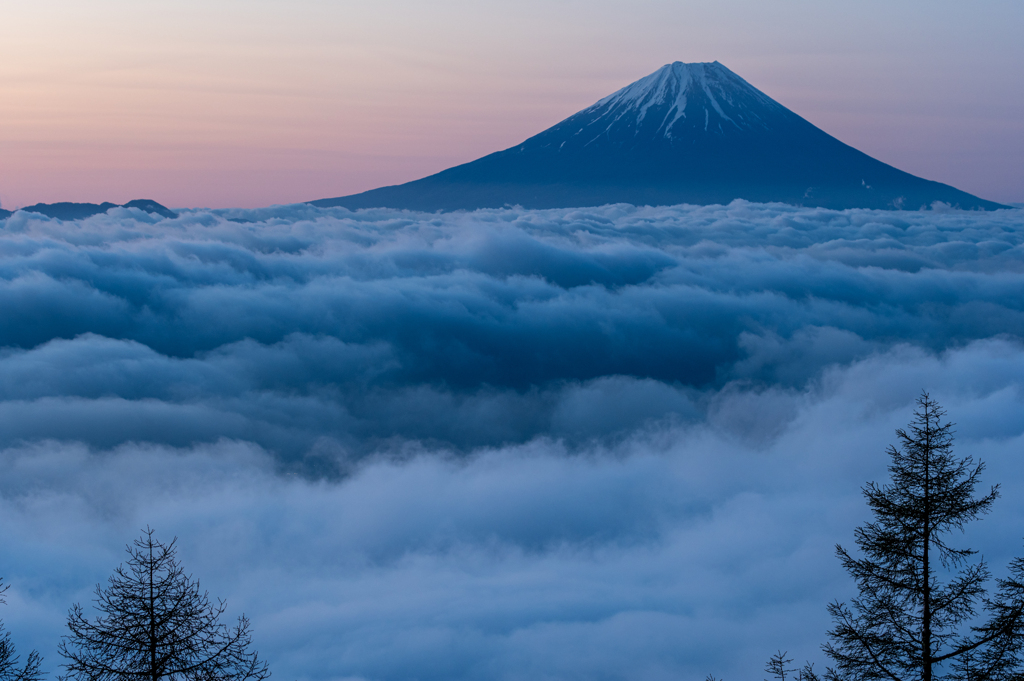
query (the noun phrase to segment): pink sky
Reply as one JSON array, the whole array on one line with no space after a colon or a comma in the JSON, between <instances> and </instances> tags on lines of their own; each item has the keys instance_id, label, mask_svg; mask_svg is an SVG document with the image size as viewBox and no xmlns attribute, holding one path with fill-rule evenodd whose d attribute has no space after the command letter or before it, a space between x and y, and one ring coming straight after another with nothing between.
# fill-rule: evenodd
<instances>
[{"instance_id":1,"label":"pink sky","mask_svg":"<svg viewBox=\"0 0 1024 681\"><path fill-rule=\"evenodd\" d=\"M149 197L170 206L249 207L337 196L411 180L513 145L670 61L720 61L763 91L835 136L896 167L999 201L1024 202L1024 50L1018 32L1024 24L1024 3L995 1L969 7L955 2L850 3L844 8L818 2L735 0L707 4L640 0L632 2L472 2L223 0L216 3L121 0L41 0L6 8L0 36L0 204L9 209L41 201L115 201Z\"/></svg>"}]
</instances>

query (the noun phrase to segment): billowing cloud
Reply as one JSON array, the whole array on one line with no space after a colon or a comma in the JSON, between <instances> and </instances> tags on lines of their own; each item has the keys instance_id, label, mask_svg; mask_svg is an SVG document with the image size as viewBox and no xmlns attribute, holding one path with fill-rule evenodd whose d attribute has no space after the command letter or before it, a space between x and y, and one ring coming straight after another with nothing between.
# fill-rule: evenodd
<instances>
[{"instance_id":1,"label":"billowing cloud","mask_svg":"<svg viewBox=\"0 0 1024 681\"><path fill-rule=\"evenodd\" d=\"M885 477L885 449L922 388L930 389L958 424L958 450L987 460L986 482L1002 482L1004 497L968 543L984 550L996 573L1021 550L1024 369L1024 213L833 211L736 203L729 206L425 214L281 207L252 211L192 211L170 221L125 209L70 224L19 213L0 224L0 537L0 572L13 587L2 614L22 650L36 645L53 672L63 615L121 560L121 548L147 524L181 541L181 558L209 589L252 618L256 644L282 679L570 679L749 678L779 648L814 660L828 624L823 605L852 589L831 553L866 516L859 485Z\"/></svg>"}]
</instances>

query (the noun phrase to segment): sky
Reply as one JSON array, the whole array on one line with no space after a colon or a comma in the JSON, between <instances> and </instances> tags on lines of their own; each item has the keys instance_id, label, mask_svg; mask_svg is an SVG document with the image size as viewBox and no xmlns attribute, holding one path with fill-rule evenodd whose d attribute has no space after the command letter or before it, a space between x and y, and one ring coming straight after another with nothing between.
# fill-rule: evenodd
<instances>
[{"instance_id":1,"label":"sky","mask_svg":"<svg viewBox=\"0 0 1024 681\"><path fill-rule=\"evenodd\" d=\"M1024 202L1024 47L1019 39L1024 7L1014 0L970 4L942 1L823 3L808 0L693 2L642 0L628 3L597 0L491 2L379 0L128 1L12 0L5 3L0 45L0 205L7 210L39 202L153 199L171 207L258 207L324 198L405 182L516 144L668 62L719 61L774 98L839 139L902 169L1000 202Z\"/></svg>"},{"instance_id":2,"label":"sky","mask_svg":"<svg viewBox=\"0 0 1024 681\"><path fill-rule=\"evenodd\" d=\"M258 209L186 210L173 220L122 207L72 223L21 211L0 223L0 569L9 588L0 615L21 654L38 649L48 678L61 671L57 645L73 602L91 615L92 590L126 558L123 549L148 525L163 542L177 536L181 563L227 606L226 617L248 616L254 645L277 678L301 681L624 680L756 678L777 649L823 668L829 602L856 594L833 551L837 542L853 549L854 529L870 518L861 486L886 480L887 450L926 388L956 423L955 454L986 462L983 485L1002 485L994 511L952 541L982 551L995 578L1024 550L1024 342L1024 210L838 211L736 201L727 206L606 207L539 211L510 209L440 214L285 206Z\"/></svg>"}]
</instances>

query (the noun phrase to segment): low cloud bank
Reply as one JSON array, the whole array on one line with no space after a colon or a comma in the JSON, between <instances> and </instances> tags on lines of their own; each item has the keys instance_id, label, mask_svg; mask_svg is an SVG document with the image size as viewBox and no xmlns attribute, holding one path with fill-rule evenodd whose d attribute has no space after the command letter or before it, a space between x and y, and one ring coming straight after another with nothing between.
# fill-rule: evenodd
<instances>
[{"instance_id":1,"label":"low cloud bank","mask_svg":"<svg viewBox=\"0 0 1024 681\"><path fill-rule=\"evenodd\" d=\"M231 612L250 615L259 649L282 679L701 678L710 671L728 678L749 678L778 647L814 661L828 624L824 606L830 599L850 597L852 588L832 554L834 543L852 544L853 528L868 517L859 485L883 478L894 428L909 420L917 385L927 385L958 421L958 450L986 460L985 483L1003 483L995 513L973 527L964 544L981 549L997 574L1024 549L1024 466L1019 455L1024 441L1024 347L1005 341L983 341L939 355L904 346L828 372L813 389L725 390L713 395L705 422L637 430L612 446L575 449L546 438L466 453L422 448L364 460L337 483L278 474L274 456L247 441L229 440L183 448L128 444L101 453L80 444L46 441L0 450L1 571L14 586L4 615L22 647L39 646L52 670L59 661L53 650L69 603L89 601L91 589L121 560L120 547L148 522L165 538L180 536L182 560L213 593L228 598Z\"/></svg>"},{"instance_id":2,"label":"low cloud bank","mask_svg":"<svg viewBox=\"0 0 1024 681\"><path fill-rule=\"evenodd\" d=\"M736 203L726 207L604 208L575 211L486 211L444 215L283 207L252 211L190 211L170 221L126 208L70 224L16 212L0 228L0 543L0 573L12 587L1 613L21 650L40 648L48 671L59 671L56 645L68 605L82 602L122 559L122 547L148 523L165 539L178 535L182 562L236 613L251 616L256 645L280 679L607 679L750 678L777 648L815 661L828 624L824 604L853 589L831 553L867 516L859 486L886 476L885 448L910 417L916 395L926 387L957 422L957 451L987 461L986 483L1002 483L1004 496L965 541L983 551L997 575L1024 547L1024 418L1024 211L901 213L815 210Z\"/></svg>"}]
</instances>

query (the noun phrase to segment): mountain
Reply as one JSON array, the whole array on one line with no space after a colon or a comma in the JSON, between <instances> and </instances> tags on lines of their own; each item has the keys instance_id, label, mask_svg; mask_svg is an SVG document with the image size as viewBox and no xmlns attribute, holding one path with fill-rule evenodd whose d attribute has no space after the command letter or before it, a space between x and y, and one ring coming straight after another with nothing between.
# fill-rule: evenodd
<instances>
[{"instance_id":1,"label":"mountain","mask_svg":"<svg viewBox=\"0 0 1024 681\"><path fill-rule=\"evenodd\" d=\"M49 204L40 203L18 209L27 212L32 212L63 220L73 220L86 218L97 214L104 213L114 207L136 208L168 218L177 217L177 213L154 201L146 199L137 199L121 205L105 202L100 204L86 203L62 202ZM2 210L0 214L0 220L10 216L13 212Z\"/></svg>"},{"instance_id":2,"label":"mountain","mask_svg":"<svg viewBox=\"0 0 1024 681\"><path fill-rule=\"evenodd\" d=\"M688 64L676 61L641 79L516 146L406 184L384 187L353 195L310 202L316 206L387 207L432 211L520 205L526 208L587 206L621 202L646 205L727 203L734 199L837 208L917 209L937 201L967 209L995 209L1005 207L942 184L916 177L879 161L837 140L747 83L719 62Z\"/></svg>"}]
</instances>

